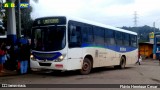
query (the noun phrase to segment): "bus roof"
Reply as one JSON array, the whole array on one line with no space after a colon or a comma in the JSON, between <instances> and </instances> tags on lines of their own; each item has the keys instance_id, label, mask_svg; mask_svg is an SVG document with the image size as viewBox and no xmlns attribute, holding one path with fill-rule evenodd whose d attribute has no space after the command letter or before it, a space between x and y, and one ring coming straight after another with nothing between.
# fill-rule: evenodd
<instances>
[{"instance_id":1,"label":"bus roof","mask_svg":"<svg viewBox=\"0 0 160 90\"><path fill-rule=\"evenodd\" d=\"M138 33L127 30L114 27L109 25L104 25L106 24L99 23L92 21L87 20L75 17L67 17L67 20L71 20L84 23L93 25L102 27L115 30L118 31L120 31L126 33L133 34L134 35L138 35L136 34Z\"/></svg>"},{"instance_id":2,"label":"bus roof","mask_svg":"<svg viewBox=\"0 0 160 90\"><path fill-rule=\"evenodd\" d=\"M137 35L137 33L135 32L123 29L114 27L109 25L104 24L92 21L91 21L84 19L75 17L67 16L46 16L49 17L66 17L68 21L71 20L84 23L88 24L102 27L114 30L119 31L126 33L133 34L133 35ZM38 18L37 18L34 20L38 19L45 18L47 17L40 17Z\"/></svg>"}]
</instances>

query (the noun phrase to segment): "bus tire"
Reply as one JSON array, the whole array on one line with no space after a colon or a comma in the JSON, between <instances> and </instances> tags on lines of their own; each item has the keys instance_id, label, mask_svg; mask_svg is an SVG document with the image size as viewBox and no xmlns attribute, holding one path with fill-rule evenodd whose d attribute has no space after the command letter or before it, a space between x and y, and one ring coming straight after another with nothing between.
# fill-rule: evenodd
<instances>
[{"instance_id":1,"label":"bus tire","mask_svg":"<svg viewBox=\"0 0 160 90\"><path fill-rule=\"evenodd\" d=\"M126 64L126 61L124 57L121 57L119 68L120 69L124 69Z\"/></svg>"},{"instance_id":2,"label":"bus tire","mask_svg":"<svg viewBox=\"0 0 160 90\"><path fill-rule=\"evenodd\" d=\"M91 62L88 58L84 58L83 65L82 64L82 69L80 69L80 74L85 75L89 74L92 68L92 66Z\"/></svg>"}]
</instances>

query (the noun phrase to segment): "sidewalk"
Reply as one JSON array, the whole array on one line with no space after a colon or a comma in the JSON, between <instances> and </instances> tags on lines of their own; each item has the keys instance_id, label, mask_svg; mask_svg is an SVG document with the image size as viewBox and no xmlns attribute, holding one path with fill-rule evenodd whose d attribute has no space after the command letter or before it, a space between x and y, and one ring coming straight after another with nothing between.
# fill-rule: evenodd
<instances>
[{"instance_id":1,"label":"sidewalk","mask_svg":"<svg viewBox=\"0 0 160 90\"><path fill-rule=\"evenodd\" d=\"M8 70L4 70L4 72L0 73L0 77L7 76L9 76L18 75L16 71L15 70L13 71Z\"/></svg>"},{"instance_id":2,"label":"sidewalk","mask_svg":"<svg viewBox=\"0 0 160 90\"><path fill-rule=\"evenodd\" d=\"M156 63L160 62L158 61L160 60L149 58L145 59L143 59L142 62L149 62L147 61L151 62L149 61Z\"/></svg>"},{"instance_id":3,"label":"sidewalk","mask_svg":"<svg viewBox=\"0 0 160 90\"><path fill-rule=\"evenodd\" d=\"M158 69L160 67L159 60L150 58L146 58L148 59L144 59L141 61L141 65L144 66L158 66Z\"/></svg>"}]
</instances>

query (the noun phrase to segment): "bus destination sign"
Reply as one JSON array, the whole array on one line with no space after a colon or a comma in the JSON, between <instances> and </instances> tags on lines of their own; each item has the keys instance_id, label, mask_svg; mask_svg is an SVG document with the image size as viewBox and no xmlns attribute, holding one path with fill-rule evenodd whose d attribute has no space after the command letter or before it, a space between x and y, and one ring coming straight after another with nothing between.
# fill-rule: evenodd
<instances>
[{"instance_id":1,"label":"bus destination sign","mask_svg":"<svg viewBox=\"0 0 160 90\"><path fill-rule=\"evenodd\" d=\"M38 26L51 25L65 25L66 23L66 18L64 17L47 17L45 18L39 18L35 20L33 24L34 26Z\"/></svg>"},{"instance_id":2,"label":"bus destination sign","mask_svg":"<svg viewBox=\"0 0 160 90\"><path fill-rule=\"evenodd\" d=\"M54 24L55 24L59 23L59 19L45 19L44 21L43 19L43 24L51 24L49 23Z\"/></svg>"}]
</instances>

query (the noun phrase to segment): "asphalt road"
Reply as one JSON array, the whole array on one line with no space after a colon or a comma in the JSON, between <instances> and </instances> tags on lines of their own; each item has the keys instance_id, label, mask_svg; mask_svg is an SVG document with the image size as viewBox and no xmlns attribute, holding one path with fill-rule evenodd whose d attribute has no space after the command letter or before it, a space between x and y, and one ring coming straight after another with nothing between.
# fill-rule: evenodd
<instances>
[{"instance_id":1,"label":"asphalt road","mask_svg":"<svg viewBox=\"0 0 160 90\"><path fill-rule=\"evenodd\" d=\"M41 72L37 71L30 74L22 75L18 75L10 76L0 77L0 83L5 84L43 84L54 84L52 85L59 84L64 84L64 85L68 84L72 85L73 84L96 84L136 84L160 84L160 67L157 60L143 60L142 65L128 65L125 69L119 70L121 69L114 69L113 67L97 68L92 70L91 74L87 75L81 75L77 72L75 71L64 72L58 73L47 71L43 71ZM93 87L97 87L95 86L90 85L89 88L67 88L67 90L73 90L77 89L84 90L98 90L100 89L98 88L90 88ZM14 88L0 88L0 90L27 90L32 88L18 88L20 89ZM35 88L33 89L40 90L54 90L58 88L50 88L45 87L43 88ZM114 89L106 88L99 88L101 89L108 90L116 90L114 87ZM139 88L132 88L132 90L139 90ZM159 90L160 88L158 89L146 89L149 90ZM64 90L64 88L59 88L57 89L60 90ZM41 87L41 85L38 86ZM116 89L119 90L118 88Z\"/></svg>"}]
</instances>

